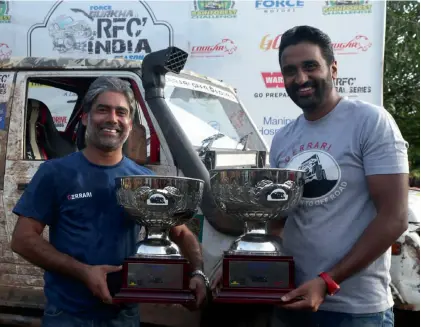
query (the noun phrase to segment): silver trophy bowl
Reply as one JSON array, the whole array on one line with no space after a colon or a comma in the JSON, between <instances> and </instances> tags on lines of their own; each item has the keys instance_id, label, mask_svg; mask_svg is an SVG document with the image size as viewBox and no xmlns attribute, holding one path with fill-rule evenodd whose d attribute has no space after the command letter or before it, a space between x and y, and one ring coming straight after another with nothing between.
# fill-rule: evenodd
<instances>
[{"instance_id":1,"label":"silver trophy bowl","mask_svg":"<svg viewBox=\"0 0 421 327\"><path fill-rule=\"evenodd\" d=\"M288 212L296 207L302 198L305 178L305 171L296 170L271 168L234 168L230 169L215 169L210 171L211 188L216 204L224 215L237 219L245 223L244 234L234 241L227 254L257 255L282 255L281 242L279 236L268 235L268 221L280 220L287 216Z\"/></svg>"},{"instance_id":2,"label":"silver trophy bowl","mask_svg":"<svg viewBox=\"0 0 421 327\"><path fill-rule=\"evenodd\" d=\"M119 204L123 207L128 214L130 218L135 220L138 224L146 228L146 237L141 241L137 245L135 257L160 257L164 256L181 257L180 252L176 244L169 239L169 231L172 227L185 224L197 213L202 197L204 185L204 181L190 178L174 176L163 176L135 175L131 176L119 177L115 179L117 200Z\"/></svg>"}]
</instances>

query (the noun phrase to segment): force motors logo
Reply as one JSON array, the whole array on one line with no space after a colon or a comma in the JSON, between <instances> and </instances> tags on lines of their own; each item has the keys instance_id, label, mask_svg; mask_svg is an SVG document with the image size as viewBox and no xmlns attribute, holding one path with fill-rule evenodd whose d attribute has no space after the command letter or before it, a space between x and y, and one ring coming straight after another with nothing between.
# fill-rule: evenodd
<instances>
[{"instance_id":1,"label":"force motors logo","mask_svg":"<svg viewBox=\"0 0 421 327\"><path fill-rule=\"evenodd\" d=\"M340 77L340 78L335 79L334 84L337 90L341 95L346 96L353 98L358 97L358 95L365 94L370 94L372 91L372 87L369 85L361 85L357 83L357 78L353 77Z\"/></svg>"},{"instance_id":2,"label":"force motors logo","mask_svg":"<svg viewBox=\"0 0 421 327\"><path fill-rule=\"evenodd\" d=\"M261 75L264 83L267 89L284 89L285 85L284 84L284 80L281 72L261 72ZM257 92L253 94L255 98L287 98L288 96L286 92Z\"/></svg>"},{"instance_id":3,"label":"force motors logo","mask_svg":"<svg viewBox=\"0 0 421 327\"><path fill-rule=\"evenodd\" d=\"M203 45L193 46L191 50L191 57L222 57L228 55L232 55L237 50L237 46L235 44L231 39L225 38L220 42L214 45Z\"/></svg>"},{"instance_id":4,"label":"force motors logo","mask_svg":"<svg viewBox=\"0 0 421 327\"><path fill-rule=\"evenodd\" d=\"M67 197L68 200L73 200L87 198L92 198L92 193L90 192L83 192L85 193L69 194Z\"/></svg>"},{"instance_id":5,"label":"force motors logo","mask_svg":"<svg viewBox=\"0 0 421 327\"><path fill-rule=\"evenodd\" d=\"M267 0L265 1L255 1L255 9L258 10L262 11L265 13L271 13L290 12L294 12L298 8L303 8L304 6L304 1L300 0L292 1L294 0L280 1Z\"/></svg>"},{"instance_id":6,"label":"force motors logo","mask_svg":"<svg viewBox=\"0 0 421 327\"><path fill-rule=\"evenodd\" d=\"M363 35L357 35L351 40L347 42L335 42L332 44L336 55L354 55L359 54L363 52L366 52L371 48L372 44L368 38L369 37L367 37Z\"/></svg>"},{"instance_id":7,"label":"force motors logo","mask_svg":"<svg viewBox=\"0 0 421 327\"><path fill-rule=\"evenodd\" d=\"M116 2L112 5L88 5L83 2L69 2L59 1L52 8L43 23L33 25L28 32L28 56L35 56L62 55L69 57L73 56L78 57L99 58L104 59L123 58L133 60L143 60L144 56L157 49L166 48L173 44L173 30L169 23L162 21L157 21L153 12L146 3L138 1L130 2L130 6L120 2ZM51 44L50 55L46 45Z\"/></svg>"},{"instance_id":8,"label":"force motors logo","mask_svg":"<svg viewBox=\"0 0 421 327\"><path fill-rule=\"evenodd\" d=\"M259 46L260 49L264 51L277 50L278 50L280 45L282 34L275 35L267 34L261 39Z\"/></svg>"}]
</instances>

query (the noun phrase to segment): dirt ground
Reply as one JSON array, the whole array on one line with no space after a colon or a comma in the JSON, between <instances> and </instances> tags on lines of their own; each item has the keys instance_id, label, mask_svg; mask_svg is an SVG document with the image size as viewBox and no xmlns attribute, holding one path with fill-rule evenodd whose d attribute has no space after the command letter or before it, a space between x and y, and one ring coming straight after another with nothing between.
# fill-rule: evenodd
<instances>
[{"instance_id":1,"label":"dirt ground","mask_svg":"<svg viewBox=\"0 0 421 327\"><path fill-rule=\"evenodd\" d=\"M419 327L420 325L420 312L412 312L399 310L395 310L395 327ZM16 325L10 325L2 324L2 320L0 315L0 327L18 327L16 326L25 327L23 326L31 327L38 327L41 325L37 324L22 324L22 321L18 322L18 320ZM143 327L159 327L159 326L147 324L144 324L140 326Z\"/></svg>"}]
</instances>

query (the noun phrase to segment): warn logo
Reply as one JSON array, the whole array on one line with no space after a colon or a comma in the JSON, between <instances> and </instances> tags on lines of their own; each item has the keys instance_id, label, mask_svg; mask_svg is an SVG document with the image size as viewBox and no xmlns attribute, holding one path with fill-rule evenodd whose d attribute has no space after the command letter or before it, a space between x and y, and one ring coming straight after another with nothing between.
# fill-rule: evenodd
<instances>
[{"instance_id":1,"label":"warn logo","mask_svg":"<svg viewBox=\"0 0 421 327\"><path fill-rule=\"evenodd\" d=\"M284 80L281 72L262 72L261 74L264 82L266 86L266 88L283 88L285 87L284 82Z\"/></svg>"},{"instance_id":2,"label":"warn logo","mask_svg":"<svg viewBox=\"0 0 421 327\"><path fill-rule=\"evenodd\" d=\"M73 200L85 198L92 198L92 193L90 192L85 192L83 193L71 194L67 196L68 201L69 200Z\"/></svg>"}]
</instances>

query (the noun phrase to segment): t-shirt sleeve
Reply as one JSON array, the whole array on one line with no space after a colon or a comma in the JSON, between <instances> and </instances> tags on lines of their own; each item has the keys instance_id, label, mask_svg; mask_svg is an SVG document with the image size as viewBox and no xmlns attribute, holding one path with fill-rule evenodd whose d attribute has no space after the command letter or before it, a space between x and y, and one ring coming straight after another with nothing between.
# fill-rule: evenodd
<instances>
[{"instance_id":1,"label":"t-shirt sleeve","mask_svg":"<svg viewBox=\"0 0 421 327\"><path fill-rule=\"evenodd\" d=\"M270 168L277 168L277 165L275 160L274 155L272 151L272 148L269 154L269 158Z\"/></svg>"},{"instance_id":2,"label":"t-shirt sleeve","mask_svg":"<svg viewBox=\"0 0 421 327\"><path fill-rule=\"evenodd\" d=\"M56 195L56 190L54 180L54 169L49 162L43 162L40 166L29 183L29 184L15 206L12 212L19 216L23 216L35 219L47 225L51 225L55 217Z\"/></svg>"},{"instance_id":3,"label":"t-shirt sleeve","mask_svg":"<svg viewBox=\"0 0 421 327\"><path fill-rule=\"evenodd\" d=\"M145 167L142 167L142 170L145 175L156 175L155 172Z\"/></svg>"},{"instance_id":4,"label":"t-shirt sleeve","mask_svg":"<svg viewBox=\"0 0 421 327\"><path fill-rule=\"evenodd\" d=\"M367 175L409 173L409 165L407 151L408 144L404 139L393 117L385 109L376 107L377 108L368 108L369 112L363 125L360 142L362 154L365 173Z\"/></svg>"},{"instance_id":5,"label":"t-shirt sleeve","mask_svg":"<svg viewBox=\"0 0 421 327\"><path fill-rule=\"evenodd\" d=\"M281 139L279 135L280 135L280 131L278 131L277 135L276 133L272 140L269 153L269 159L270 167L273 168L278 168L278 164L277 159L279 155L279 149L281 145L280 142Z\"/></svg>"}]
</instances>

